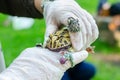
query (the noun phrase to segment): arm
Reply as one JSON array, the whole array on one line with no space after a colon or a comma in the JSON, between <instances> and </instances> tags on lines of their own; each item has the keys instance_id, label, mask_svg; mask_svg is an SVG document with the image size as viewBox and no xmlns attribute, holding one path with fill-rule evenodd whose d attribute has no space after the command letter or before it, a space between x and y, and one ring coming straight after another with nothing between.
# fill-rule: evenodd
<instances>
[{"instance_id":1,"label":"arm","mask_svg":"<svg viewBox=\"0 0 120 80\"><path fill-rule=\"evenodd\" d=\"M0 12L2 13L9 14L15 16L29 17L36 18L42 18L43 17L42 12L40 12L41 9L42 11L41 7L40 9L41 0L1 0L0 3ZM38 8L35 7L39 7L40 10L39 10L38 12Z\"/></svg>"},{"instance_id":2,"label":"arm","mask_svg":"<svg viewBox=\"0 0 120 80\"><path fill-rule=\"evenodd\" d=\"M0 73L5 70L5 63L3 54L1 50L0 51Z\"/></svg>"},{"instance_id":3,"label":"arm","mask_svg":"<svg viewBox=\"0 0 120 80\"><path fill-rule=\"evenodd\" d=\"M4 57L2 52L1 43L0 45L0 74L4 69L5 71L5 64Z\"/></svg>"},{"instance_id":4,"label":"arm","mask_svg":"<svg viewBox=\"0 0 120 80\"><path fill-rule=\"evenodd\" d=\"M32 48L28 48L22 52L20 56L16 59L13 62L8 68L1 73L0 74L0 80L61 80L61 78L66 70L71 67L71 64L69 60L64 64L60 64L59 60L62 56L62 55L56 52L48 51L50 50L39 47L34 47ZM86 59L88 55L87 51L83 50L85 51L76 52L72 54L73 58L74 65L75 64L77 64L81 62Z\"/></svg>"}]
</instances>

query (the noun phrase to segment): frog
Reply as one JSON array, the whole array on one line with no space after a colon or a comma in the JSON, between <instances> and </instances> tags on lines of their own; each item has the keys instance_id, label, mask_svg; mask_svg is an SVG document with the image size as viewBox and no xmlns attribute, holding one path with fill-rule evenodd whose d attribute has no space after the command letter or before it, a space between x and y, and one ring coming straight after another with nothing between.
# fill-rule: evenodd
<instances>
[{"instance_id":1,"label":"frog","mask_svg":"<svg viewBox=\"0 0 120 80\"><path fill-rule=\"evenodd\" d=\"M49 35L49 39L47 41L46 48L50 49L49 50L57 52L63 55L60 59L61 60L59 60L61 64L65 64L67 60L68 62L68 59L71 63L71 66L73 66L73 60L71 59L73 59L71 55L72 54L68 54L74 51L73 46L72 48L72 44L70 38L69 32L67 28L63 28L63 29L57 31L53 34Z\"/></svg>"},{"instance_id":2,"label":"frog","mask_svg":"<svg viewBox=\"0 0 120 80\"><path fill-rule=\"evenodd\" d=\"M50 34L48 40L47 40L45 48L47 48L52 51L58 52L63 55L60 59L60 63L62 64L66 64L65 63L68 59L71 63L71 66L73 66L73 59L71 55L71 53L74 53L75 51L73 47L72 46L71 40L70 37L69 32L74 33L75 33L80 31L80 27L78 19L72 18L74 17L69 17L67 23L68 21L68 26L64 27L61 29L57 31L52 34ZM93 47L90 47L86 48L86 51L91 52L93 52Z\"/></svg>"},{"instance_id":3,"label":"frog","mask_svg":"<svg viewBox=\"0 0 120 80\"><path fill-rule=\"evenodd\" d=\"M53 34L49 35L49 39L47 41L46 48L47 48L52 51L59 52L62 50L62 51L65 50L70 51L70 48L72 51L73 47L72 49L72 44L70 38L69 32L67 28L63 28L63 29L57 31Z\"/></svg>"},{"instance_id":4,"label":"frog","mask_svg":"<svg viewBox=\"0 0 120 80\"><path fill-rule=\"evenodd\" d=\"M46 48L50 49L50 50L59 52L61 50L73 51L75 49L72 48L72 44L70 38L69 32L75 33L80 31L79 23L78 19L72 18L74 17L69 17L67 20L68 25L65 27L61 27L63 28L59 30L54 33L49 35L49 37L47 41Z\"/></svg>"}]
</instances>

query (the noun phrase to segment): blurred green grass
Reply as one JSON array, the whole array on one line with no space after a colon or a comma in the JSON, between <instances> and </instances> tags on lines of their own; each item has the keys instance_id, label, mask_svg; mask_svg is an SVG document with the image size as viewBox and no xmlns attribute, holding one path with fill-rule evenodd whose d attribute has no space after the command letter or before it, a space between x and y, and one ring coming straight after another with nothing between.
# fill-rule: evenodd
<instances>
[{"instance_id":1,"label":"blurred green grass","mask_svg":"<svg viewBox=\"0 0 120 80\"><path fill-rule=\"evenodd\" d=\"M89 55L88 60L87 58L87 62L89 62L93 64L96 68L97 71L95 77L91 80L120 80L120 76L119 78L120 72L119 74L120 70L119 67L120 67L119 63L116 65L106 61L102 60L98 58L100 56L95 57L97 56Z\"/></svg>"},{"instance_id":2,"label":"blurred green grass","mask_svg":"<svg viewBox=\"0 0 120 80\"><path fill-rule=\"evenodd\" d=\"M14 30L12 26L13 25L6 26L8 27L3 26L4 21L6 17L6 16L1 14L0 17L0 24L1 22L0 27L0 40L2 44L3 51L5 55L6 65L8 66L13 60L13 59L17 57L21 51L28 47L32 47L36 45L36 43L38 43L43 42L44 38L45 27L45 23L44 20L40 20L36 19L34 25L33 24L32 28L23 30Z\"/></svg>"},{"instance_id":3,"label":"blurred green grass","mask_svg":"<svg viewBox=\"0 0 120 80\"><path fill-rule=\"evenodd\" d=\"M6 28L3 24L4 20L8 17L6 15L0 14L0 40L2 44L3 54L4 52L6 64L8 67L12 62L20 53L21 52L25 49L29 47L34 47L36 43L38 43L43 42L44 38L45 26L45 21L43 19L39 20L40 19L35 19L35 22L33 26L31 27L33 28L23 30L19 30L17 31L13 29L12 25L10 25L7 27ZM94 59L90 54L90 57L88 57L87 61L93 63L96 67L97 69L97 73L93 80L120 80L119 74L120 74L119 66L112 65L108 63L106 63L100 60L94 60ZM98 0L77 0L77 1L81 6L81 7L85 9L92 14L95 15L96 13L95 14L97 7L96 7L98 4ZM102 52L107 53L116 52L120 50L116 47L110 46L109 44L102 42L98 40L92 45L95 45L96 47L96 52ZM109 0L111 4L112 3L116 1L113 0ZM117 1L119 0L115 0Z\"/></svg>"}]
</instances>

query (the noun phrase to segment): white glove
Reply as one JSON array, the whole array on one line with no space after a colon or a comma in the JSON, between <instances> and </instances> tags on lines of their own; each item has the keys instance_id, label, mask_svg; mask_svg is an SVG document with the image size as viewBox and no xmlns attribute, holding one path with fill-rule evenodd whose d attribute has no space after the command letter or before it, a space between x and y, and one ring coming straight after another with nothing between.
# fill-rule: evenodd
<instances>
[{"instance_id":1,"label":"white glove","mask_svg":"<svg viewBox=\"0 0 120 80\"><path fill-rule=\"evenodd\" d=\"M4 69L5 71L5 65L4 56L2 52L1 45L0 43L0 74Z\"/></svg>"},{"instance_id":2,"label":"white glove","mask_svg":"<svg viewBox=\"0 0 120 80\"><path fill-rule=\"evenodd\" d=\"M62 55L56 52L49 51L48 49L44 49L40 47L32 47L34 48L29 48L23 51L19 57L4 71L0 74L0 80L61 80L62 77L64 73L67 69L71 67L70 61L68 61L64 64L60 64L59 60L61 56ZM86 51L80 51L82 52L77 52L73 53L73 61L76 65L77 64L81 62L87 58L88 54Z\"/></svg>"},{"instance_id":3,"label":"white glove","mask_svg":"<svg viewBox=\"0 0 120 80\"><path fill-rule=\"evenodd\" d=\"M97 38L99 33L98 30L96 23L92 16L86 11L79 6L76 2L75 0L56 0L54 1L44 0L43 6L44 4L44 9L43 11L44 17L46 21L46 26L47 26L46 30L45 39L44 45L46 45L46 41L48 40L48 36L58 30L58 29L61 25L62 24L66 26L68 25L68 19L69 17L73 17L74 19L78 19L79 24L80 32L74 32L76 33L70 32L70 36L72 43L73 48L78 51L79 50L83 50L90 46L92 42L93 43Z\"/></svg>"}]
</instances>

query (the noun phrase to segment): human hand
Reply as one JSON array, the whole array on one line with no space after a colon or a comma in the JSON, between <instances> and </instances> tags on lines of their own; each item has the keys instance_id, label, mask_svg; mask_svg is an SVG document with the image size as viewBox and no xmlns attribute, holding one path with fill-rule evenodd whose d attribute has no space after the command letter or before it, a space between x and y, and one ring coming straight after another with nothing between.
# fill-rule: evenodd
<instances>
[{"instance_id":1,"label":"human hand","mask_svg":"<svg viewBox=\"0 0 120 80\"><path fill-rule=\"evenodd\" d=\"M59 59L60 59L62 55L56 52L49 51L48 49L44 49L40 47L32 47L34 48L29 48L23 51L19 57L4 71L0 74L0 80L6 80L4 79L9 80L61 80L62 77L64 73L67 69L71 67L71 64L69 60L68 61L67 60L65 64L61 64L59 61ZM81 52L76 52L72 54L73 58L74 65L75 64L77 64L81 62L86 59L88 55L87 51L79 51Z\"/></svg>"},{"instance_id":2,"label":"human hand","mask_svg":"<svg viewBox=\"0 0 120 80\"><path fill-rule=\"evenodd\" d=\"M73 47L76 51L83 50L90 46L92 42L93 43L97 38L99 33L98 30L97 26L94 19L93 18L90 14L79 6L75 1L76 0L56 0L54 1L46 1L42 4L44 5L43 12L44 17L46 21L46 31L45 35L44 46L46 45L46 41L48 40L49 35L53 33L58 30L61 26L61 25L68 26L69 26L70 22L69 24L69 18L73 18L75 20L72 20L78 22L77 24L77 28L79 31L76 30L76 32L74 31L69 31L72 44ZM75 25L74 21L72 27L76 27L76 23Z\"/></svg>"}]
</instances>

